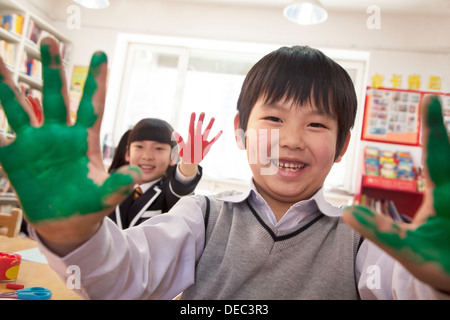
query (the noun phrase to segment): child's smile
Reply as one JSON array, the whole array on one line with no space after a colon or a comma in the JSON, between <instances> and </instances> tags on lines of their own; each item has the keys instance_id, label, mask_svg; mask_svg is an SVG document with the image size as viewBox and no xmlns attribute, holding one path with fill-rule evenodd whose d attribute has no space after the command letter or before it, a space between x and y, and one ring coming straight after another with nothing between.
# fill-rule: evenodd
<instances>
[{"instance_id":1,"label":"child's smile","mask_svg":"<svg viewBox=\"0 0 450 320\"><path fill-rule=\"evenodd\" d=\"M144 173L148 173L152 172L155 168L155 166L147 165L139 165L139 167Z\"/></svg>"},{"instance_id":2,"label":"child's smile","mask_svg":"<svg viewBox=\"0 0 450 320\"><path fill-rule=\"evenodd\" d=\"M136 141L132 142L126 156L127 161L133 166L137 166L141 169L143 182L149 182L163 177L168 167L173 164L170 157L171 149L170 145L150 140L144 140L142 141Z\"/></svg>"},{"instance_id":3,"label":"child's smile","mask_svg":"<svg viewBox=\"0 0 450 320\"><path fill-rule=\"evenodd\" d=\"M305 163L296 160L280 159L273 159L275 160L271 160L272 165L277 169L279 174L282 174L288 176L294 176L300 173L302 169L304 169L306 165Z\"/></svg>"}]
</instances>

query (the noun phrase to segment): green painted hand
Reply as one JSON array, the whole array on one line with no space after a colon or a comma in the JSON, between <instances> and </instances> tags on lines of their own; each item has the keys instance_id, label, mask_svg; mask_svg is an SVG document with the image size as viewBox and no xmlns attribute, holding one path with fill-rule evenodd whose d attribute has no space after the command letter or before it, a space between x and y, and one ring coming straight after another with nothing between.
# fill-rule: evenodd
<instances>
[{"instance_id":1,"label":"green painted hand","mask_svg":"<svg viewBox=\"0 0 450 320\"><path fill-rule=\"evenodd\" d=\"M1 63L0 99L8 120L16 135L15 141L0 148L0 161L19 198L28 221L37 225L44 223L48 226L52 221L61 221L73 216L83 216L101 211L104 215L130 191L130 187L139 176L139 170L129 167L109 176L104 169L100 146L99 134L104 105L107 67L107 56L100 52L93 55L81 102L78 110L76 123L71 126L68 114L68 92L56 41L46 38L42 43L41 48L43 71L43 123L39 122L31 107L16 89L5 66Z\"/></svg>"},{"instance_id":2,"label":"green painted hand","mask_svg":"<svg viewBox=\"0 0 450 320\"><path fill-rule=\"evenodd\" d=\"M422 106L424 149L426 160L427 189L423 203L411 224L396 223L385 216L376 214L367 208L359 206L348 207L344 212L344 220L357 230L366 238L371 240L400 262L417 278L443 291L450 292L450 156L450 145L448 135L443 120L440 102L437 97L426 97Z\"/></svg>"}]
</instances>

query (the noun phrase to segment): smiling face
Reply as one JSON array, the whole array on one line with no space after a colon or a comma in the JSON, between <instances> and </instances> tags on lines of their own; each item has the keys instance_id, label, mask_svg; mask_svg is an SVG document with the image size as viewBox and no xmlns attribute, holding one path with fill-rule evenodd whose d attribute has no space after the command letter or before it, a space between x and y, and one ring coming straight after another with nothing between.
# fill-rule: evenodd
<instances>
[{"instance_id":1,"label":"smiling face","mask_svg":"<svg viewBox=\"0 0 450 320\"><path fill-rule=\"evenodd\" d=\"M126 154L126 159L130 165L139 167L143 173L142 178L143 182L149 182L163 177L168 167L175 164L171 161L171 145L151 140L144 140L131 142Z\"/></svg>"},{"instance_id":2,"label":"smiling face","mask_svg":"<svg viewBox=\"0 0 450 320\"><path fill-rule=\"evenodd\" d=\"M253 180L258 191L270 205L274 203L283 204L289 206L301 200L308 199L320 189L334 162L340 161L347 147L349 140L349 134L339 156L336 158L336 147L338 131L337 120L328 115L322 114L309 104L299 106L294 104L291 100L272 103L267 102L263 99L258 99L249 116L246 135L246 148L250 166L253 173ZM272 132L272 138L262 139L262 132ZM249 134L249 132L259 132L259 134ZM261 148L268 150L261 153ZM238 119L234 123L238 127ZM274 135L279 137L273 139Z\"/></svg>"}]
</instances>

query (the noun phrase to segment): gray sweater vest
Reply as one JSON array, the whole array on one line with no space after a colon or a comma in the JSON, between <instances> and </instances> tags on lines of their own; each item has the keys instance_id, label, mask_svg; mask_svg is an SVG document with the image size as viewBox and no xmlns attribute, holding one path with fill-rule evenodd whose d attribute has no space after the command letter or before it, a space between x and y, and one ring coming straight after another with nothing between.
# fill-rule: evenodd
<instances>
[{"instance_id":1,"label":"gray sweater vest","mask_svg":"<svg viewBox=\"0 0 450 320\"><path fill-rule=\"evenodd\" d=\"M181 299L359 299L355 278L355 260L360 236L339 218L325 216L318 210L292 229L280 231L276 230L259 211L252 207L248 200L238 203L233 203L215 200L229 193L204 198L204 206L206 235L204 251L197 264L195 283L183 293Z\"/></svg>"}]
</instances>

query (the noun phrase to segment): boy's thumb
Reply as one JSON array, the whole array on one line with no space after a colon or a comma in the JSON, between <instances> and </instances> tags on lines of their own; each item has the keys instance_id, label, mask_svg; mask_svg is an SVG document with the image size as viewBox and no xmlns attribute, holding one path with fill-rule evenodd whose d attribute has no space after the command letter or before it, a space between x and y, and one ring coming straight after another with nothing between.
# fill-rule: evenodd
<instances>
[{"instance_id":1,"label":"boy's thumb","mask_svg":"<svg viewBox=\"0 0 450 320\"><path fill-rule=\"evenodd\" d=\"M112 207L118 204L129 195L135 183L139 183L142 173L138 167L130 166L127 165L120 168L111 174L105 181L101 188L102 202L105 207Z\"/></svg>"}]
</instances>

